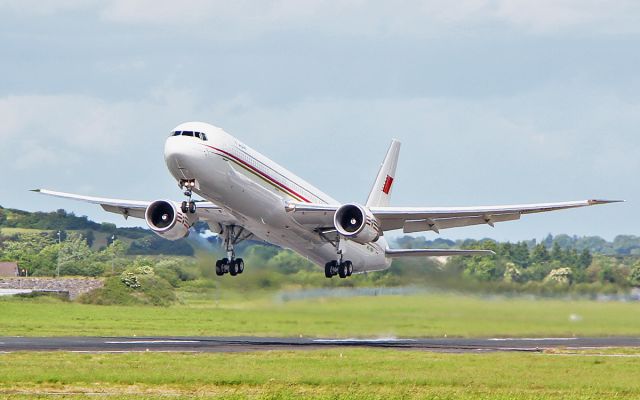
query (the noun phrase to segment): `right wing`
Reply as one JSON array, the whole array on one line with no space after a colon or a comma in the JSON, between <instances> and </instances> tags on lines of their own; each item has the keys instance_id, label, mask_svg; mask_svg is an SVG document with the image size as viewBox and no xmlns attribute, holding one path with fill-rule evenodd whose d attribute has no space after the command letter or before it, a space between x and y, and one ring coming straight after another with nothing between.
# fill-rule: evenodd
<instances>
[{"instance_id":1,"label":"right wing","mask_svg":"<svg viewBox=\"0 0 640 400\"><path fill-rule=\"evenodd\" d=\"M100 205L105 211L123 215L126 218L131 217L144 219L146 209L153 201L147 201L129 200L105 198L80 195L43 189L35 189L34 192L56 197L75 200ZM220 207L210 202L197 202L197 212L198 219L203 220L210 224L233 225L238 225L237 219ZM178 201L174 203L179 207Z\"/></svg>"},{"instance_id":2,"label":"right wing","mask_svg":"<svg viewBox=\"0 0 640 400\"><path fill-rule=\"evenodd\" d=\"M380 223L382 231L401 229L406 233L429 231L438 232L443 229L475 225L486 224L493 226L495 223L518 220L522 215L619 202L610 200L581 200L583 201L497 206L461 207L369 207L372 213ZM333 216L340 205L335 205L300 203L289 203L286 211L293 212L295 218L299 223L311 226L319 230L333 228Z\"/></svg>"}]
</instances>

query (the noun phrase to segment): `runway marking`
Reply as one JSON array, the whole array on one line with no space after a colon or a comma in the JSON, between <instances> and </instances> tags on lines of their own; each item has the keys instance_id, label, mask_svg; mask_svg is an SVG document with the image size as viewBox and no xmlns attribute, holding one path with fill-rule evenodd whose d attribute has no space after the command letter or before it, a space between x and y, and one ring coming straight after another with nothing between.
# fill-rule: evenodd
<instances>
[{"instance_id":1,"label":"runway marking","mask_svg":"<svg viewBox=\"0 0 640 400\"><path fill-rule=\"evenodd\" d=\"M571 337L573 338L490 338L486 340L493 341L566 341L577 340L580 338Z\"/></svg>"},{"instance_id":2,"label":"runway marking","mask_svg":"<svg viewBox=\"0 0 640 400\"><path fill-rule=\"evenodd\" d=\"M91 354L114 354L137 353L141 353L152 352L147 349L145 350L94 350L96 351L88 350L75 350L69 351L70 353ZM153 350L153 353L201 353L200 351L194 350L181 350L177 351L173 350Z\"/></svg>"},{"instance_id":3,"label":"runway marking","mask_svg":"<svg viewBox=\"0 0 640 400\"><path fill-rule=\"evenodd\" d=\"M352 342L361 343L377 343L398 342L415 342L415 339L407 339L387 338L365 339L351 338L346 339L314 339L313 342L328 343L354 343Z\"/></svg>"},{"instance_id":4,"label":"runway marking","mask_svg":"<svg viewBox=\"0 0 640 400\"><path fill-rule=\"evenodd\" d=\"M202 343L198 340L133 340L131 341L105 341L104 344L183 344Z\"/></svg>"}]
</instances>

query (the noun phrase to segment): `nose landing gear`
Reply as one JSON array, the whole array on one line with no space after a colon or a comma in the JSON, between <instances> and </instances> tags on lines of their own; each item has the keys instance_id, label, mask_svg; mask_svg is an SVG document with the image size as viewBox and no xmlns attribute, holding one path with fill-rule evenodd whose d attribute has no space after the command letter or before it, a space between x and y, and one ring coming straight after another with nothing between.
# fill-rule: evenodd
<instances>
[{"instance_id":1,"label":"nose landing gear","mask_svg":"<svg viewBox=\"0 0 640 400\"><path fill-rule=\"evenodd\" d=\"M193 189L196 187L196 183L195 179L191 179L187 180L180 180L179 184L180 188L184 190L184 195L187 196L187 201L183 201L181 205L181 211L186 214L187 213L195 214L197 210L196 202L192 200Z\"/></svg>"}]
</instances>

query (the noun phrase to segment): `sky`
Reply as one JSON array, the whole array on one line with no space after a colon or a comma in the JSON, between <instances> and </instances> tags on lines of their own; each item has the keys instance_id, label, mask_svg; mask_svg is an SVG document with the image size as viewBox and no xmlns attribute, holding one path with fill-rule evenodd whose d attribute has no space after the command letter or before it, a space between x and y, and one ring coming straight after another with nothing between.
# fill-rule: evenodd
<instances>
[{"instance_id":1,"label":"sky","mask_svg":"<svg viewBox=\"0 0 640 400\"><path fill-rule=\"evenodd\" d=\"M100 207L46 197L27 191L35 187L130 200L183 199L163 162L163 144L171 129L183 121L201 120L218 126L339 200L364 202L392 136L403 143L391 204L398 206L454 206L527 203L598 198L626 199L627 203L523 217L519 222L442 231L444 238L540 239L548 234L597 235L610 239L619 234L640 234L640 50L640 1L553 0L369 1L276 0L268 1L141 0L0 0L0 125L0 178L0 206L37 211L65 209L94 219L131 227L142 223L103 212Z\"/></svg>"}]
</instances>

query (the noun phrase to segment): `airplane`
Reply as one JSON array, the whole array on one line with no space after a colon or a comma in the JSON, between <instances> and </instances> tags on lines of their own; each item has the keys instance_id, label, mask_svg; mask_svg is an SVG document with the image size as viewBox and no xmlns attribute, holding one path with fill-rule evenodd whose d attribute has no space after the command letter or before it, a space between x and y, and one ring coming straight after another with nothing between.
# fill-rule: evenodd
<instances>
[{"instance_id":1,"label":"airplane","mask_svg":"<svg viewBox=\"0 0 640 400\"><path fill-rule=\"evenodd\" d=\"M388 246L384 232L402 229L404 233L432 231L438 233L445 229L484 224L493 226L497 223L518 220L521 215L618 202L614 200L588 200L538 204L468 207L393 207L389 205L394 183L400 147L399 140L392 140L365 203L341 203L219 128L203 122L186 122L174 128L165 142L164 157L167 168L186 197L184 201L163 200L143 201L93 197L42 189L33 190L42 194L98 204L106 211L129 217L142 218L153 232L168 240L177 240L187 236L191 227L199 220L206 222L212 231L222 237L227 256L215 262L217 276L243 274L244 260L236 257L235 246L248 239L258 240L293 250L323 268L327 279L336 276L345 278L353 274L388 269L394 258L409 257L491 255L491 250L434 249L393 249ZM194 192L205 200L196 201L191 198Z\"/></svg>"}]
</instances>

